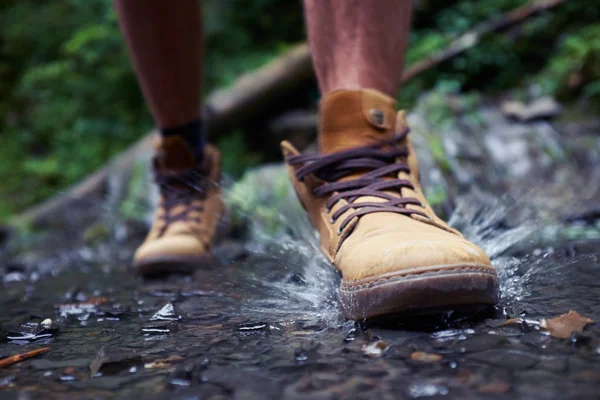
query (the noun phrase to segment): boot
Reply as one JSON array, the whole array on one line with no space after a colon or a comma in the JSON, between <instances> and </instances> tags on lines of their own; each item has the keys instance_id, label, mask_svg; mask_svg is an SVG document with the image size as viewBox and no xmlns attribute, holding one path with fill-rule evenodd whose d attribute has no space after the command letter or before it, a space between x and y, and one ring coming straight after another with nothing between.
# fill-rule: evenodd
<instances>
[{"instance_id":1,"label":"boot","mask_svg":"<svg viewBox=\"0 0 600 400\"><path fill-rule=\"evenodd\" d=\"M212 145L206 145L202 162L198 163L193 153L184 140L178 137L161 138L156 148L156 155L153 161L155 179L160 191L160 202L155 214L152 227L145 241L137 250L134 257L134 265L138 274L146 276L177 272L189 273L209 260L210 251L217 226L224 209L219 186L221 169L219 151Z\"/></svg>"},{"instance_id":2,"label":"boot","mask_svg":"<svg viewBox=\"0 0 600 400\"><path fill-rule=\"evenodd\" d=\"M475 304L495 304L498 293L498 279L489 259L483 251L437 217L423 195L419 180L419 171L404 112L395 113L395 100L376 90L339 90L326 95L320 104L319 139L319 155L301 155L288 141L281 144L294 188L313 225L319 232L321 249L341 274L340 299L343 312L347 318L356 320L392 314Z\"/></svg>"}]
</instances>

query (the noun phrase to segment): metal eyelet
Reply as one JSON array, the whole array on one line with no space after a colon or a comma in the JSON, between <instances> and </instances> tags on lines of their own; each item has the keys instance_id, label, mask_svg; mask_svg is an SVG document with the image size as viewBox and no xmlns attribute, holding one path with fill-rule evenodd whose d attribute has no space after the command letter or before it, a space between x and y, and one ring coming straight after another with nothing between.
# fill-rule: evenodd
<instances>
[{"instance_id":1,"label":"metal eyelet","mask_svg":"<svg viewBox=\"0 0 600 400\"><path fill-rule=\"evenodd\" d=\"M338 228L337 232L338 236L342 234L342 229L340 228L342 227Z\"/></svg>"},{"instance_id":2,"label":"metal eyelet","mask_svg":"<svg viewBox=\"0 0 600 400\"><path fill-rule=\"evenodd\" d=\"M330 219L330 223L333 224L335 224L335 220L332 216Z\"/></svg>"},{"instance_id":3,"label":"metal eyelet","mask_svg":"<svg viewBox=\"0 0 600 400\"><path fill-rule=\"evenodd\" d=\"M384 125L385 121L385 115L382 110L376 109L371 109L370 112L371 122L376 125L380 127Z\"/></svg>"}]
</instances>

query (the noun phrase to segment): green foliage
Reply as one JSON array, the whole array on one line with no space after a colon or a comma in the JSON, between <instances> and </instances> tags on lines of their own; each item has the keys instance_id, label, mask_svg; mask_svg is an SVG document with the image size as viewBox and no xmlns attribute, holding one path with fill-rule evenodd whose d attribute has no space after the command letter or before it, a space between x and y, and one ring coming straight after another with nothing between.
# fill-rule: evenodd
<instances>
[{"instance_id":1,"label":"green foliage","mask_svg":"<svg viewBox=\"0 0 600 400\"><path fill-rule=\"evenodd\" d=\"M12 150L4 154L0 170L5 179L0 191L1 216L46 197L74 182L101 165L151 126L131 70L118 28L115 13L109 0L90 0L85 2L63 0L55 2L20 1L3 11L0 21L4 46L2 59L9 58L12 62L1 69L4 74L14 76L12 87L8 88L9 96L3 96L0 108L5 109L10 116L2 127L3 143Z\"/></svg>"},{"instance_id":2,"label":"green foliage","mask_svg":"<svg viewBox=\"0 0 600 400\"><path fill-rule=\"evenodd\" d=\"M3 183L0 187L0 218L40 201L82 178L151 128L152 123L137 85L118 26L112 0L61 0L53 1L22 0L0 2L0 115L7 115L0 122L3 150L0 167ZM241 73L253 69L271 59L288 46L303 39L301 4L272 0L248 2L240 0L206 0L204 4L206 39L205 92L229 84ZM256 164L257 158L243 154L245 147L237 135L223 145L233 148L234 159L228 162L229 170L239 174L245 163Z\"/></svg>"},{"instance_id":3,"label":"green foliage","mask_svg":"<svg viewBox=\"0 0 600 400\"><path fill-rule=\"evenodd\" d=\"M242 175L246 167L258 165L262 160L261 154L252 154L247 151L246 135L240 130L235 130L235 131L217 141L216 145L221 150L223 167L224 171L236 178Z\"/></svg>"},{"instance_id":4,"label":"green foliage","mask_svg":"<svg viewBox=\"0 0 600 400\"><path fill-rule=\"evenodd\" d=\"M1 0L0 5L0 117L3 156L0 160L0 219L63 189L97 168L150 128L152 123L135 80L118 27L112 0ZM418 95L442 82L436 89L454 91L475 89L488 92L532 84L540 90L566 98L581 95L600 103L600 5L597 0L571 0L506 32L489 35L475 47L414 79L404 86L399 97L402 106L411 107ZM263 64L293 44L304 39L301 2L278 0L204 0L203 4L205 20L205 92L231 84L238 75ZM473 1L469 0L428 0L415 3L414 21L407 58L407 65L428 57L477 24L523 4L524 0ZM237 176L247 166L262 161L258 156L248 153L243 129L224 138L218 143L225 149L225 170Z\"/></svg>"},{"instance_id":5,"label":"green foliage","mask_svg":"<svg viewBox=\"0 0 600 400\"><path fill-rule=\"evenodd\" d=\"M531 18L506 32L495 33L484 37L476 46L410 81L402 88L399 99L401 106L409 108L420 93L433 87L438 80L453 81L464 90L476 89L488 93L520 86L533 84L541 86L545 92L555 94L567 99L581 92L570 90L568 83L581 66L584 84L581 93L600 103L600 87L597 76L600 66L598 55L600 5L598 1L572 0L556 8ZM479 1L462 0L447 2L428 1L417 7L407 57L407 65L429 57L434 52L444 48L455 38L481 23L526 3L522 0L509 0Z\"/></svg>"},{"instance_id":6,"label":"green foliage","mask_svg":"<svg viewBox=\"0 0 600 400\"><path fill-rule=\"evenodd\" d=\"M563 94L569 91L569 86L578 87L586 97L600 98L600 25L589 25L563 37L557 50L540 74L535 77L542 87L544 92L552 94Z\"/></svg>"}]
</instances>

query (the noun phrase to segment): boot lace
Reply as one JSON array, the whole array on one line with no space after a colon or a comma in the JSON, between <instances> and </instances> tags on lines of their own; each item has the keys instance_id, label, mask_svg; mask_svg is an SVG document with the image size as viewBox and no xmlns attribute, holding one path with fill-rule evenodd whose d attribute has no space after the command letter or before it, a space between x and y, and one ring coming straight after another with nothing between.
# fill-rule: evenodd
<instances>
[{"instance_id":1,"label":"boot lace","mask_svg":"<svg viewBox=\"0 0 600 400\"><path fill-rule=\"evenodd\" d=\"M162 226L160 230L159 236L163 235L171 223L179 221L193 221L197 223L202 222L199 216L191 217L190 213L194 211L198 212L202 212L204 208L202 201L206 199L207 192L210 184L209 173L209 167L210 163L206 156L204 161L193 168L183 171L174 172L164 171L160 171L155 160L154 169L154 179L159 188L162 201L161 206L164 210L162 217ZM177 207L182 205L185 207L179 212L174 214L173 210Z\"/></svg>"},{"instance_id":2,"label":"boot lace","mask_svg":"<svg viewBox=\"0 0 600 400\"><path fill-rule=\"evenodd\" d=\"M297 179L302 180L308 175L312 174L325 182L313 190L313 195L317 197L330 196L326 204L328 213L340 200L344 200L348 203L335 211L331 217L331 224L335 223L339 217L351 209L354 210L342 222L338 230L338 236L354 218L377 212L388 212L406 215L420 215L428 219L427 215L421 211L406 207L411 204L424 208L423 204L416 198L406 198L401 196L401 188L407 188L414 190L413 184L408 180L398 178L398 173L402 171L410 174L410 168L406 161L399 162L398 159L406 160L409 152L405 142L409 129L405 128L402 132L396 133L390 138L375 144L325 155L311 154L292 156L287 159L291 166L302 165L296 172ZM356 199L364 196L380 198L386 201L368 201L355 203ZM358 178L339 181L341 178L361 173Z\"/></svg>"}]
</instances>

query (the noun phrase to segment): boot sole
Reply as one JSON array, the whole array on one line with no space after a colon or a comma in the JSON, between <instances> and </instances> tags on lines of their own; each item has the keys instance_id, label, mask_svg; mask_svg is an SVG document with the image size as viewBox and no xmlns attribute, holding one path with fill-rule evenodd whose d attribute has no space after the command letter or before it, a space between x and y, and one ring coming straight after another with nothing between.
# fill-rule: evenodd
<instances>
[{"instance_id":1,"label":"boot sole","mask_svg":"<svg viewBox=\"0 0 600 400\"><path fill-rule=\"evenodd\" d=\"M206 255L195 257L165 256L142 259L134 263L134 266L138 275L148 278L166 275L174 273L185 274L191 274L197 270L204 268L208 265L212 264L214 258L212 254L206 254Z\"/></svg>"},{"instance_id":2,"label":"boot sole","mask_svg":"<svg viewBox=\"0 0 600 400\"><path fill-rule=\"evenodd\" d=\"M440 266L439 270L425 272L391 276L381 276L365 281L349 283L342 281L340 288L340 297L342 310L345 317L349 319L358 320L395 314L409 313L422 310L450 308L456 306L483 304L496 304L499 295L498 280L495 270L488 266L471 265L467 266Z\"/></svg>"}]
</instances>

